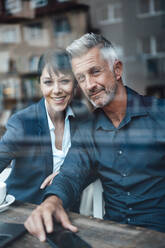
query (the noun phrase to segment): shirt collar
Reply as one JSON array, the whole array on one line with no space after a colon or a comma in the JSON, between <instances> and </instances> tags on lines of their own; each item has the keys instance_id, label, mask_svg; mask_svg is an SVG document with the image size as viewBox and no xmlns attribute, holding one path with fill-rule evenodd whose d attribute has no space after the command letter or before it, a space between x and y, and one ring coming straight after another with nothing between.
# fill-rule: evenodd
<instances>
[{"instance_id":1,"label":"shirt collar","mask_svg":"<svg viewBox=\"0 0 165 248\"><path fill-rule=\"evenodd\" d=\"M139 116L143 116L148 114L147 106L146 106L144 101L144 97L131 89L129 87L125 86L126 87L127 97L127 108L125 117L121 123L118 128L120 128L130 121L131 118L134 117ZM105 114L103 110L101 109L97 109L94 112L95 117L96 115L96 129L100 128L100 127L104 129L105 130L112 130L116 129Z\"/></svg>"},{"instance_id":2,"label":"shirt collar","mask_svg":"<svg viewBox=\"0 0 165 248\"><path fill-rule=\"evenodd\" d=\"M50 131L55 130L55 127L50 117L48 112L47 107L46 98L45 101L45 107L47 116L49 129ZM69 119L70 116L75 117L75 114L74 114L72 109L69 105L66 110L66 112L65 121Z\"/></svg>"},{"instance_id":3,"label":"shirt collar","mask_svg":"<svg viewBox=\"0 0 165 248\"><path fill-rule=\"evenodd\" d=\"M69 119L69 117L75 117L75 115L71 107L72 106L68 106L66 112L65 120Z\"/></svg>"},{"instance_id":4,"label":"shirt collar","mask_svg":"<svg viewBox=\"0 0 165 248\"><path fill-rule=\"evenodd\" d=\"M96 119L95 125L96 129L103 128L101 129L108 130L113 130L114 128L114 127L108 118L105 114L103 110L100 108L99 108L94 111L94 115Z\"/></svg>"}]
</instances>

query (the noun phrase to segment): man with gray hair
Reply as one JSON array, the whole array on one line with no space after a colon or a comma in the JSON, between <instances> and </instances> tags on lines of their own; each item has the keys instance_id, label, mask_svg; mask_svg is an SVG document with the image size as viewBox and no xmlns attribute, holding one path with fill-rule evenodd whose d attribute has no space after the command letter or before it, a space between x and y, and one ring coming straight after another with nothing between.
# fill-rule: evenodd
<instances>
[{"instance_id":1,"label":"man with gray hair","mask_svg":"<svg viewBox=\"0 0 165 248\"><path fill-rule=\"evenodd\" d=\"M124 85L122 81L122 62L118 59L112 44L100 35L92 34L86 34L79 39L73 42L67 49L71 59L72 69L80 87L95 108L94 112L91 118L82 122L74 137L74 141L68 155L65 160L61 170L52 183L45 191L45 199L43 203L35 209L25 223L25 225L29 232L36 236L42 241L46 239L44 227L48 233L53 231L53 217L62 224L62 226L73 231L78 229L71 224L64 209L71 205L76 199L84 188L86 180L92 171L96 172L102 183L104 192L105 208L105 219L116 221L122 223L146 227L160 231L165 232L165 134L164 130L165 124L165 100L152 97L144 97Z\"/></svg>"}]
</instances>

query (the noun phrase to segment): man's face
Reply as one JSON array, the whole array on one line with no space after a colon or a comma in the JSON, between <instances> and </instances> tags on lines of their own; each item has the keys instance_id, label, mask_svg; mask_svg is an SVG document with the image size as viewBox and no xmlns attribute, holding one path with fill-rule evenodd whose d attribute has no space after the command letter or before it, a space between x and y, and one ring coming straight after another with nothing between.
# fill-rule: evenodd
<instances>
[{"instance_id":1,"label":"man's face","mask_svg":"<svg viewBox=\"0 0 165 248\"><path fill-rule=\"evenodd\" d=\"M73 58L72 61L72 68L79 85L82 90L87 97L95 107L103 107L109 104L114 98L117 90L118 84L117 80L116 79L115 73L110 70L108 62L104 59L100 53L100 49L99 47L95 47L91 49L87 52L87 53L79 57Z\"/></svg>"}]
</instances>

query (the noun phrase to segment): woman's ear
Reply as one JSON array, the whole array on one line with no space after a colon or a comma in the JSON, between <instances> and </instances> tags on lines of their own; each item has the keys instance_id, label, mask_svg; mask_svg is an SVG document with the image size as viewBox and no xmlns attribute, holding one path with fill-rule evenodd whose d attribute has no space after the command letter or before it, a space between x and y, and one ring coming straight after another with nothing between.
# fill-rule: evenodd
<instances>
[{"instance_id":1,"label":"woman's ear","mask_svg":"<svg viewBox=\"0 0 165 248\"><path fill-rule=\"evenodd\" d=\"M114 67L114 72L116 79L116 80L120 80L122 76L123 66L121 61L117 60L114 62L114 64L113 69Z\"/></svg>"}]
</instances>

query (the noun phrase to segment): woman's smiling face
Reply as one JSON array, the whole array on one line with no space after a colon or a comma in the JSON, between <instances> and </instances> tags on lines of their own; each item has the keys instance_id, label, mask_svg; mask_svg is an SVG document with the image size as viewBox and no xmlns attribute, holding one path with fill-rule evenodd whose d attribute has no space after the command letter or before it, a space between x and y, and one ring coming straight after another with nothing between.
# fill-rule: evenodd
<instances>
[{"instance_id":1,"label":"woman's smiling face","mask_svg":"<svg viewBox=\"0 0 165 248\"><path fill-rule=\"evenodd\" d=\"M55 73L52 68L49 68L45 66L42 72L40 79L40 87L43 95L46 100L48 111L48 112L52 113L61 112L65 110L71 101L73 95L74 85L74 79L72 75L68 73L64 74L65 73L58 71L60 72Z\"/></svg>"}]
</instances>

